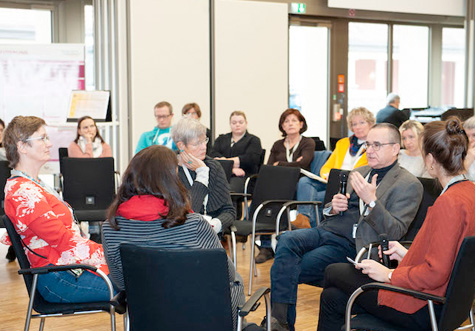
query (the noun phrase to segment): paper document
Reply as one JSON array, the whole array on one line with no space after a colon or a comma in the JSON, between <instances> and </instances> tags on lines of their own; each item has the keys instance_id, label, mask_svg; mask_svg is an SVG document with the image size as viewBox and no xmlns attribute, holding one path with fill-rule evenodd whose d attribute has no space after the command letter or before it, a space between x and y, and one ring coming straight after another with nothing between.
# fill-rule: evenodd
<instances>
[{"instance_id":1,"label":"paper document","mask_svg":"<svg viewBox=\"0 0 475 331\"><path fill-rule=\"evenodd\" d=\"M326 184L327 184L327 180L311 172L304 169L300 169L301 174L302 174L310 178Z\"/></svg>"}]
</instances>

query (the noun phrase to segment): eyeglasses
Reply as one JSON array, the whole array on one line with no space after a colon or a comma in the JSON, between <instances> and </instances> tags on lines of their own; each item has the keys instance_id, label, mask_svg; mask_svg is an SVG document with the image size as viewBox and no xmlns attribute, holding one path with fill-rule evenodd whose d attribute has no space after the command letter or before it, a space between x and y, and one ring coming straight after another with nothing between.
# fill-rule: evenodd
<instances>
[{"instance_id":1,"label":"eyeglasses","mask_svg":"<svg viewBox=\"0 0 475 331\"><path fill-rule=\"evenodd\" d=\"M207 138L203 140L196 143L190 143L191 146L198 147L202 145L206 145L209 141L209 140L208 136Z\"/></svg>"},{"instance_id":2,"label":"eyeglasses","mask_svg":"<svg viewBox=\"0 0 475 331\"><path fill-rule=\"evenodd\" d=\"M46 136L31 137L24 140L26 142L38 140L42 140L45 144L50 141L50 140L49 136L45 135Z\"/></svg>"},{"instance_id":3,"label":"eyeglasses","mask_svg":"<svg viewBox=\"0 0 475 331\"><path fill-rule=\"evenodd\" d=\"M160 120L169 118L171 115L155 115L156 119Z\"/></svg>"},{"instance_id":4,"label":"eyeglasses","mask_svg":"<svg viewBox=\"0 0 475 331\"><path fill-rule=\"evenodd\" d=\"M367 150L371 147L372 147L374 151L379 151L382 146L387 145L392 145L397 143L382 143L376 142L371 144L366 142L365 145L366 150Z\"/></svg>"}]
</instances>

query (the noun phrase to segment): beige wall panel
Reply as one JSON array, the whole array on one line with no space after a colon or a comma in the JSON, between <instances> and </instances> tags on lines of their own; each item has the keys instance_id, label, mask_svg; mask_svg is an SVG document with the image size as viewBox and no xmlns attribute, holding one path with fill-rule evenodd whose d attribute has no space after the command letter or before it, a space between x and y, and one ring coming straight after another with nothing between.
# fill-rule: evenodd
<instances>
[{"instance_id":1,"label":"beige wall panel","mask_svg":"<svg viewBox=\"0 0 475 331\"><path fill-rule=\"evenodd\" d=\"M134 152L140 135L145 131L152 130L156 123L153 113L153 107L157 102L165 100L170 102L174 108L174 122L180 119L182 106L189 102L198 102L203 112L202 122L209 127L209 102L210 98L209 85L209 5L207 0L129 0L130 12L129 41L130 63L131 133L132 141L131 148Z\"/></svg>"},{"instance_id":2,"label":"beige wall panel","mask_svg":"<svg viewBox=\"0 0 475 331\"><path fill-rule=\"evenodd\" d=\"M228 119L230 114L233 110L243 110L247 115L249 124L248 128L250 132L260 137L264 148L267 149L267 159L274 141L280 138L278 127L279 116L288 106L288 16L286 4L281 4L245 1L234 1L216 0L216 48L216 134L225 133L230 131Z\"/></svg>"}]
</instances>

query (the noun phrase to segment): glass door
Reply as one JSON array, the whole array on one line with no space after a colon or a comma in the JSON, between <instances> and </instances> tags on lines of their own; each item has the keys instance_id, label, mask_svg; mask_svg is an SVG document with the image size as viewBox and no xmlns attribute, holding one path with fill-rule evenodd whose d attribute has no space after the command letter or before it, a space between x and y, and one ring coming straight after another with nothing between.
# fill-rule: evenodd
<instances>
[{"instance_id":1,"label":"glass door","mask_svg":"<svg viewBox=\"0 0 475 331\"><path fill-rule=\"evenodd\" d=\"M328 103L329 49L329 27L325 26L309 26L291 25L289 32L289 107L299 109L305 117L308 125L308 130L303 134L308 137L318 137L324 142L328 149Z\"/></svg>"}]
</instances>

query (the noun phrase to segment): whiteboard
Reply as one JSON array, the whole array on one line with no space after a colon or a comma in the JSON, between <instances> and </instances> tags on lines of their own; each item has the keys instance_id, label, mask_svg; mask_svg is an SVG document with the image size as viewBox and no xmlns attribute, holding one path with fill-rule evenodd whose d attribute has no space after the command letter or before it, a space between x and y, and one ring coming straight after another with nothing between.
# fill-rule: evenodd
<instances>
[{"instance_id":1,"label":"whiteboard","mask_svg":"<svg viewBox=\"0 0 475 331\"><path fill-rule=\"evenodd\" d=\"M85 54L84 45L74 44L49 44L47 45L0 45L0 117L7 123L14 117L18 115L31 115L42 117L48 123L65 123L67 118L70 97L72 90L81 90L85 88L84 78Z\"/></svg>"}]
</instances>

